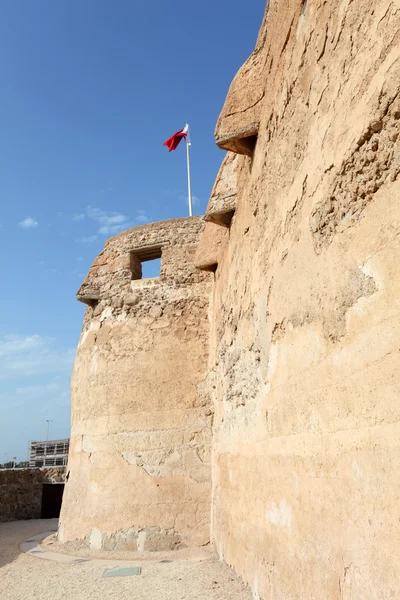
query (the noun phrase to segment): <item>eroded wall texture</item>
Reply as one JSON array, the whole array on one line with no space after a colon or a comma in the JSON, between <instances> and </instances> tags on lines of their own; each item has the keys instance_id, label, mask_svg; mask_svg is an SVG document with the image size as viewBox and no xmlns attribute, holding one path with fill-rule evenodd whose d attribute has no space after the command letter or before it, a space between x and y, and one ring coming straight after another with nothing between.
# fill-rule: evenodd
<instances>
[{"instance_id":1,"label":"eroded wall texture","mask_svg":"<svg viewBox=\"0 0 400 600\"><path fill-rule=\"evenodd\" d=\"M235 211L231 221L218 225L213 202L208 211L211 215L196 260L198 266L214 270L210 372L214 387L212 538L220 557L229 563L249 584L258 600L381 600L400 596L400 555L398 542L400 467L400 252L400 93L400 6L398 0L305 0L270 0L255 51L234 80L216 128L216 142L237 157ZM211 227L223 231L210 256Z\"/></svg>"},{"instance_id":2,"label":"eroded wall texture","mask_svg":"<svg viewBox=\"0 0 400 600\"><path fill-rule=\"evenodd\" d=\"M398 544L400 465L400 258L400 95L400 0L269 0L254 52L233 81L215 130L216 143L227 152L215 183L205 218L182 219L135 228L110 240L95 262L77 297L88 304L73 377L73 411L69 474L61 517L60 538L65 541L79 539L95 548L150 550L208 543L211 507L211 539L218 553L251 587L255 600L386 600L399 597L400 555ZM140 280L140 263L155 254L162 244L162 276L151 280Z\"/></svg>"},{"instance_id":3,"label":"eroded wall texture","mask_svg":"<svg viewBox=\"0 0 400 600\"><path fill-rule=\"evenodd\" d=\"M210 466L211 410L207 379L208 341L208 300L213 275L196 270L193 259L204 224L201 218L193 217L140 226L110 239L97 258L78 293L78 299L86 303L87 308L72 378L72 426L67 481L60 520L59 539L64 542L79 540L93 548L147 551L202 545L209 542L211 472ZM142 263L161 255L160 278L141 279Z\"/></svg>"}]
</instances>

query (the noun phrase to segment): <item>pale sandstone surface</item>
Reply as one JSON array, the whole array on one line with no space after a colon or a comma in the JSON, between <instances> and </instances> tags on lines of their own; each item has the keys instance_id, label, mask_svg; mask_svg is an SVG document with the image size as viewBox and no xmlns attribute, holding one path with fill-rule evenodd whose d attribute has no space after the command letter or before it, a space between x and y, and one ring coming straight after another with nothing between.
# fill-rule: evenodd
<instances>
[{"instance_id":1,"label":"pale sandstone surface","mask_svg":"<svg viewBox=\"0 0 400 600\"><path fill-rule=\"evenodd\" d=\"M8 523L0 524L0 597L5 600L151 600L250 600L251 593L230 569L213 557L201 561L195 560L180 560L164 563L157 561L149 563L135 561L131 564L142 566L142 572L140 576L108 578L102 576L107 565L100 565L93 561L73 564L44 560L34 556L21 553L18 545L31 536L49 529L57 525L55 520L39 520ZM110 558L108 567L118 567L118 562ZM169 553L171 561L174 553Z\"/></svg>"},{"instance_id":2,"label":"pale sandstone surface","mask_svg":"<svg viewBox=\"0 0 400 600\"><path fill-rule=\"evenodd\" d=\"M223 160L212 189L204 218L206 222L194 259L194 263L197 268L202 270L215 271L218 263L220 253L224 248L229 238L229 227L236 208L236 203L238 190L246 179L249 166L251 159L245 156L241 156L232 152L227 152Z\"/></svg>"},{"instance_id":3,"label":"pale sandstone surface","mask_svg":"<svg viewBox=\"0 0 400 600\"><path fill-rule=\"evenodd\" d=\"M241 68L232 82L230 88L229 93L217 123L215 133L216 143L222 148L237 153L251 156L254 143L254 138L257 134L260 123L262 104L265 92L265 73L268 56L268 48L266 40L269 13L266 9L264 18L257 41L255 50ZM282 35L279 30L274 33L277 38Z\"/></svg>"},{"instance_id":4,"label":"pale sandstone surface","mask_svg":"<svg viewBox=\"0 0 400 600\"><path fill-rule=\"evenodd\" d=\"M215 181L209 200L205 216L205 220L219 224L225 224L224 219L225 213L230 213L235 210L238 185L238 179L240 172L247 159L231 152L227 152L223 160Z\"/></svg>"},{"instance_id":5,"label":"pale sandstone surface","mask_svg":"<svg viewBox=\"0 0 400 600\"><path fill-rule=\"evenodd\" d=\"M87 312L73 377L73 440L59 537L65 541L79 539L93 548L147 551L201 545L208 541L209 488L212 479L211 537L218 554L250 584L255 600L384 600L398 597L400 586L400 552L398 546L400 463L400 356L400 259L400 146L400 0L303 0L270 0L254 52L234 80L216 128L216 143L228 150L212 192L204 223L197 219L166 222L138 228L111 240L95 263L77 296L92 305ZM164 240L161 280L130 281L141 267L130 251ZM195 272L195 265L216 274Z\"/></svg>"},{"instance_id":6,"label":"pale sandstone surface","mask_svg":"<svg viewBox=\"0 0 400 600\"><path fill-rule=\"evenodd\" d=\"M72 379L72 425L68 475L60 521L59 538L64 542L78 540L94 549L149 551L203 545L209 543L211 410L207 386L208 328L207 314L211 275L196 270L193 263L194 255L205 222L194 217L141 226L112 238L95 261L78 294L78 298L88 303ZM154 246L162 252L160 278L134 279L140 271L140 258L154 253Z\"/></svg>"},{"instance_id":7,"label":"pale sandstone surface","mask_svg":"<svg viewBox=\"0 0 400 600\"><path fill-rule=\"evenodd\" d=\"M226 227L222 227L211 222L207 222L205 226L200 244L199 245L194 258L194 263L197 268L207 271L215 271L217 267L220 253L222 251L229 236L229 232Z\"/></svg>"},{"instance_id":8,"label":"pale sandstone surface","mask_svg":"<svg viewBox=\"0 0 400 600\"><path fill-rule=\"evenodd\" d=\"M212 538L218 552L252 587L254 598L266 600L383 600L400 596L400 551L398 542L400 465L400 260L400 140L400 3L387 0L326 2L270 1L264 44L266 54L262 77L266 91L258 105L260 122L254 155L237 188L236 207L224 251L220 250L213 294L210 376L214 392ZM216 131L216 141L241 139L241 115L246 126L250 93L233 85ZM256 98L261 97L256 69Z\"/></svg>"}]
</instances>

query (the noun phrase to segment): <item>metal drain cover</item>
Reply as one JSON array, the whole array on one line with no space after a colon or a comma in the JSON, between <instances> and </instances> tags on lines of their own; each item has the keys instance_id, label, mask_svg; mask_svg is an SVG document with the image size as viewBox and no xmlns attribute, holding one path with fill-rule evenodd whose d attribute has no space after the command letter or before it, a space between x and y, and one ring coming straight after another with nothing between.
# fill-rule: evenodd
<instances>
[{"instance_id":1,"label":"metal drain cover","mask_svg":"<svg viewBox=\"0 0 400 600\"><path fill-rule=\"evenodd\" d=\"M120 577L133 576L140 575L141 573L141 567L132 567L128 568L122 568L106 569L103 573L103 577Z\"/></svg>"}]
</instances>

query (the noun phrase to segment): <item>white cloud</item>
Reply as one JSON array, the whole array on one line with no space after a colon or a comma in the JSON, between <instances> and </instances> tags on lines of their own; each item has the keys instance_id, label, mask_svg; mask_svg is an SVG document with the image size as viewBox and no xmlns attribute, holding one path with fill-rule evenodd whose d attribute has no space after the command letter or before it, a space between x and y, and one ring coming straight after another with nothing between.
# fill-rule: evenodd
<instances>
[{"instance_id":1,"label":"white cloud","mask_svg":"<svg viewBox=\"0 0 400 600\"><path fill-rule=\"evenodd\" d=\"M138 210L136 215L135 220L137 223L145 223L149 221L149 219L147 216L145 211L143 210Z\"/></svg>"},{"instance_id":2,"label":"white cloud","mask_svg":"<svg viewBox=\"0 0 400 600\"><path fill-rule=\"evenodd\" d=\"M12 334L0 337L0 380L29 377L47 374L61 374L70 373L75 355L75 350L71 348L65 348L59 347L55 339L37 335L24 336Z\"/></svg>"},{"instance_id":3,"label":"white cloud","mask_svg":"<svg viewBox=\"0 0 400 600\"><path fill-rule=\"evenodd\" d=\"M192 195L192 205L195 206L199 205L200 201L200 200L196 195ZM189 200L187 196L186 201L186 203L189 204Z\"/></svg>"},{"instance_id":4,"label":"white cloud","mask_svg":"<svg viewBox=\"0 0 400 600\"><path fill-rule=\"evenodd\" d=\"M119 225L128 221L128 217L127 217L121 213L113 211L106 211L102 209L89 206L87 209L87 213L88 217L94 220L98 223L103 226L110 226Z\"/></svg>"},{"instance_id":5,"label":"white cloud","mask_svg":"<svg viewBox=\"0 0 400 600\"><path fill-rule=\"evenodd\" d=\"M129 221L128 217L121 213L113 211L108 211L90 206L87 209L87 216L99 225L98 233L105 236L110 236L118 233L129 227Z\"/></svg>"},{"instance_id":6,"label":"white cloud","mask_svg":"<svg viewBox=\"0 0 400 600\"><path fill-rule=\"evenodd\" d=\"M192 195L192 206L197 206L200 204L200 200L196 195ZM180 195L179 198L181 201L185 202L186 206L190 205L189 204L189 200L188 196Z\"/></svg>"},{"instance_id":7,"label":"white cloud","mask_svg":"<svg viewBox=\"0 0 400 600\"><path fill-rule=\"evenodd\" d=\"M141 209L136 211L136 216L131 218L119 212L104 210L96 207L88 206L86 213L87 218L95 222L98 227L97 234L108 237L119 233L140 224L148 222L149 220L145 210ZM95 241L95 236L91 236L80 241Z\"/></svg>"},{"instance_id":8,"label":"white cloud","mask_svg":"<svg viewBox=\"0 0 400 600\"><path fill-rule=\"evenodd\" d=\"M144 209L137 210L135 216L132 218L120 212L102 209L97 207L88 206L85 213L76 213L72 215L72 219L77 222L82 221L91 222L95 224L97 233L91 235L87 235L77 239L77 242L86 244L91 243L97 240L99 236L110 237L133 227L149 222L149 218Z\"/></svg>"},{"instance_id":9,"label":"white cloud","mask_svg":"<svg viewBox=\"0 0 400 600\"><path fill-rule=\"evenodd\" d=\"M44 439L47 419L53 419L50 436L55 439L69 436L70 408L70 377L75 353L74 349L61 346L57 340L39 335L12 335L0 336L0 451L1 460L5 452L26 459L28 439Z\"/></svg>"},{"instance_id":10,"label":"white cloud","mask_svg":"<svg viewBox=\"0 0 400 600\"><path fill-rule=\"evenodd\" d=\"M39 224L38 222L35 218L31 217L26 217L26 218L18 223L18 227L25 229L31 229L36 228Z\"/></svg>"},{"instance_id":11,"label":"white cloud","mask_svg":"<svg viewBox=\"0 0 400 600\"><path fill-rule=\"evenodd\" d=\"M79 277L82 281L85 277L86 275L87 274L83 272L78 270L79 269L75 269L71 271L71 275L77 277Z\"/></svg>"},{"instance_id":12,"label":"white cloud","mask_svg":"<svg viewBox=\"0 0 400 600\"><path fill-rule=\"evenodd\" d=\"M15 394L18 396L31 397L42 397L49 394L56 395L54 394L65 396L67 392L66 391L61 384L60 380L57 378L55 378L51 381L46 383L34 385L17 387L15 390Z\"/></svg>"},{"instance_id":13,"label":"white cloud","mask_svg":"<svg viewBox=\"0 0 400 600\"><path fill-rule=\"evenodd\" d=\"M58 375L46 375L26 379L21 382L13 380L6 382L2 381L2 391L0 391L0 404L2 417L0 425L0 462L6 452L24 461L27 457L28 440L38 440L45 439L47 427L46 419L51 419L50 434L50 439L61 439L69 436L70 426L70 373Z\"/></svg>"},{"instance_id":14,"label":"white cloud","mask_svg":"<svg viewBox=\"0 0 400 600\"><path fill-rule=\"evenodd\" d=\"M128 228L130 227L126 227L122 225L115 225L113 226L103 226L99 228L98 233L102 235L107 237L115 235L119 233Z\"/></svg>"},{"instance_id":15,"label":"white cloud","mask_svg":"<svg viewBox=\"0 0 400 600\"><path fill-rule=\"evenodd\" d=\"M87 243L92 243L97 240L98 236L97 235L93 235L91 236L84 236L80 238L77 240L78 242L86 244Z\"/></svg>"}]
</instances>

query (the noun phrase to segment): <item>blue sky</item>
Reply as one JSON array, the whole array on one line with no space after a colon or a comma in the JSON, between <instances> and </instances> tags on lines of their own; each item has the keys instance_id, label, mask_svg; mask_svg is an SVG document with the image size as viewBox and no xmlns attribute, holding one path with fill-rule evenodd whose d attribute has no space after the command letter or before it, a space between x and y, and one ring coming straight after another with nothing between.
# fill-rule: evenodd
<instances>
[{"instance_id":1,"label":"blue sky","mask_svg":"<svg viewBox=\"0 0 400 600\"><path fill-rule=\"evenodd\" d=\"M147 222L187 215L185 155L183 146L169 155L162 143L188 120L191 127L193 192L196 199L194 214L203 214L223 153L214 145L213 130L232 77L254 47L265 4L264 0L245 3L235 0L192 2L185 0L155 0L148 2L129 0L3 0L1 7L0 32L0 79L3 85L0 97L0 245L1 288L0 301L0 463L10 456L26 459L29 440L45 438L47 419L52 419L50 437L68 437L70 416L69 380L85 306L75 301L75 294L87 270L108 237L124 229Z\"/></svg>"}]
</instances>

